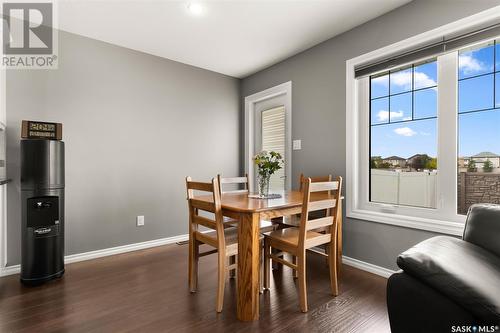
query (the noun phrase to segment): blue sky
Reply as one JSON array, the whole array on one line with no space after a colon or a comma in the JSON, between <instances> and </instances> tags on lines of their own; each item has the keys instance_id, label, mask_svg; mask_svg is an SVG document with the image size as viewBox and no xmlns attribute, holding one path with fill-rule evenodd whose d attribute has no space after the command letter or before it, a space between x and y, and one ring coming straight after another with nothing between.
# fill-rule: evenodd
<instances>
[{"instance_id":1,"label":"blue sky","mask_svg":"<svg viewBox=\"0 0 500 333\"><path fill-rule=\"evenodd\" d=\"M437 83L437 62L430 62L415 67L412 81L412 69L408 68L372 79L371 89L372 103L371 121L378 126L372 126L371 143L371 155L385 157L395 155L406 158L418 153L425 153L434 158L437 154L437 119L422 119L437 116L437 96L435 87ZM459 156L470 156L483 151L489 151L500 154L500 109L492 110L495 96L496 107L500 107L500 73L493 74L495 61L497 71L500 71L500 45L496 46L496 59L493 45L483 45L478 48L460 51L459 56L459 79L464 79L459 82L459 113L487 109L487 111L459 114L459 136L458 140ZM412 119L412 102L414 106L414 121L406 121ZM496 81L496 91L494 91L494 81ZM387 97L390 89L391 99ZM412 94L412 88L417 90Z\"/></svg>"}]
</instances>

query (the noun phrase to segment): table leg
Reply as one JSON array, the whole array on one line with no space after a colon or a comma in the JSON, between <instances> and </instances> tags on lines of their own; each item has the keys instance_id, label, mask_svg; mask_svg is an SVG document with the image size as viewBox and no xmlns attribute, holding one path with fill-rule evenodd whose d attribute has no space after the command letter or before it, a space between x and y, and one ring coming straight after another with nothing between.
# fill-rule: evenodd
<instances>
[{"instance_id":1,"label":"table leg","mask_svg":"<svg viewBox=\"0 0 500 333\"><path fill-rule=\"evenodd\" d=\"M238 288L237 301L237 319L244 321L259 320L259 288L260 252L259 227L260 215L257 213L241 213L238 229L238 272L237 270L238 279L237 284Z\"/></svg>"}]
</instances>

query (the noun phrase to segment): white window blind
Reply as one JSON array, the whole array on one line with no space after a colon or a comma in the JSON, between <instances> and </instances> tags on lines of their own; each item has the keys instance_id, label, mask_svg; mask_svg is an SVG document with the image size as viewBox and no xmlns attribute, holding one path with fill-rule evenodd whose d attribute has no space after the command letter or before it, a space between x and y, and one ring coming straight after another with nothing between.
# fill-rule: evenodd
<instances>
[{"instance_id":1,"label":"white window blind","mask_svg":"<svg viewBox=\"0 0 500 333\"><path fill-rule=\"evenodd\" d=\"M283 105L279 107L273 108L262 112L262 150L269 151L274 151L280 153L285 159L285 109ZM270 182L270 191L283 191L285 182L285 168L282 168L271 177Z\"/></svg>"}]
</instances>

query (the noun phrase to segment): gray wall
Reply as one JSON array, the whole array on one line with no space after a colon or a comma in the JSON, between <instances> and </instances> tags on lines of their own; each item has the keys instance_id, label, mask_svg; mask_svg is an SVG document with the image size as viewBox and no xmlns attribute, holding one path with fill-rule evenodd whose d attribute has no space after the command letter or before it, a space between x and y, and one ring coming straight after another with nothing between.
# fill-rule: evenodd
<instances>
[{"instance_id":1,"label":"gray wall","mask_svg":"<svg viewBox=\"0 0 500 333\"><path fill-rule=\"evenodd\" d=\"M393 43L500 4L500 1L472 0L468 1L452 0L416 0L387 14L288 59L269 68L243 79L241 87L242 97L247 96L284 82L292 81L292 100L293 110L292 138L302 140L302 151L293 151L292 162L292 174L295 188L300 172L310 175L328 174L333 171L345 177L345 132L345 61L357 56ZM388 268L395 269L395 258L402 251L418 242L434 235L433 233L358 220L349 219L345 221L344 250L345 255Z\"/></svg>"},{"instance_id":2,"label":"gray wall","mask_svg":"<svg viewBox=\"0 0 500 333\"><path fill-rule=\"evenodd\" d=\"M208 71L75 35L61 32L59 36L59 70L9 70L7 78L7 127L8 175L15 181L8 185L8 265L20 263L20 222L19 145L21 119L28 119L63 122L66 150L66 254L73 254L188 233L184 177L188 175L201 180L207 180L220 172L227 175L237 175L239 171L239 127L240 121L239 98L239 80ZM135 227L135 215L145 215L145 227Z\"/></svg>"}]
</instances>

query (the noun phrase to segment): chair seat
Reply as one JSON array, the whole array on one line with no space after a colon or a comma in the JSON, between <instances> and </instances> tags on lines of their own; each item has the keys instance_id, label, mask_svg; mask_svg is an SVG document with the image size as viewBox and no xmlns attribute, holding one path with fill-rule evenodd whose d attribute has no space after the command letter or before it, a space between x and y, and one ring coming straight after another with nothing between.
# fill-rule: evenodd
<instances>
[{"instance_id":1,"label":"chair seat","mask_svg":"<svg viewBox=\"0 0 500 333\"><path fill-rule=\"evenodd\" d=\"M297 247L299 239L299 229L292 227L290 228L282 229L264 233L264 236L268 238L272 241L278 242L291 247ZM306 244L315 244L319 242L323 244L327 242L330 235L328 234L324 234L313 231L308 231L306 235Z\"/></svg>"},{"instance_id":2,"label":"chair seat","mask_svg":"<svg viewBox=\"0 0 500 333\"><path fill-rule=\"evenodd\" d=\"M237 244L238 240L238 232L237 228L232 227L230 228L224 229L225 243L227 248L228 245ZM216 230L205 233L204 234L204 235L211 238L216 239L217 235L217 234Z\"/></svg>"},{"instance_id":3,"label":"chair seat","mask_svg":"<svg viewBox=\"0 0 500 333\"><path fill-rule=\"evenodd\" d=\"M238 229L233 227L229 228L225 228L224 233L226 252L226 256L235 255L238 251ZM200 241L212 246L217 247L217 231L211 231L206 233L199 233L197 234Z\"/></svg>"},{"instance_id":4,"label":"chair seat","mask_svg":"<svg viewBox=\"0 0 500 333\"><path fill-rule=\"evenodd\" d=\"M226 250L226 255L236 255L238 252L238 228L234 227L226 228L224 230ZM213 246L215 246L211 244L215 244L217 240L217 236L216 231L211 231L206 233L198 233L199 240ZM263 225L271 224L271 222L265 221L260 222L268 222ZM262 241L263 235L258 238ZM272 225L274 229L275 225Z\"/></svg>"}]
</instances>

